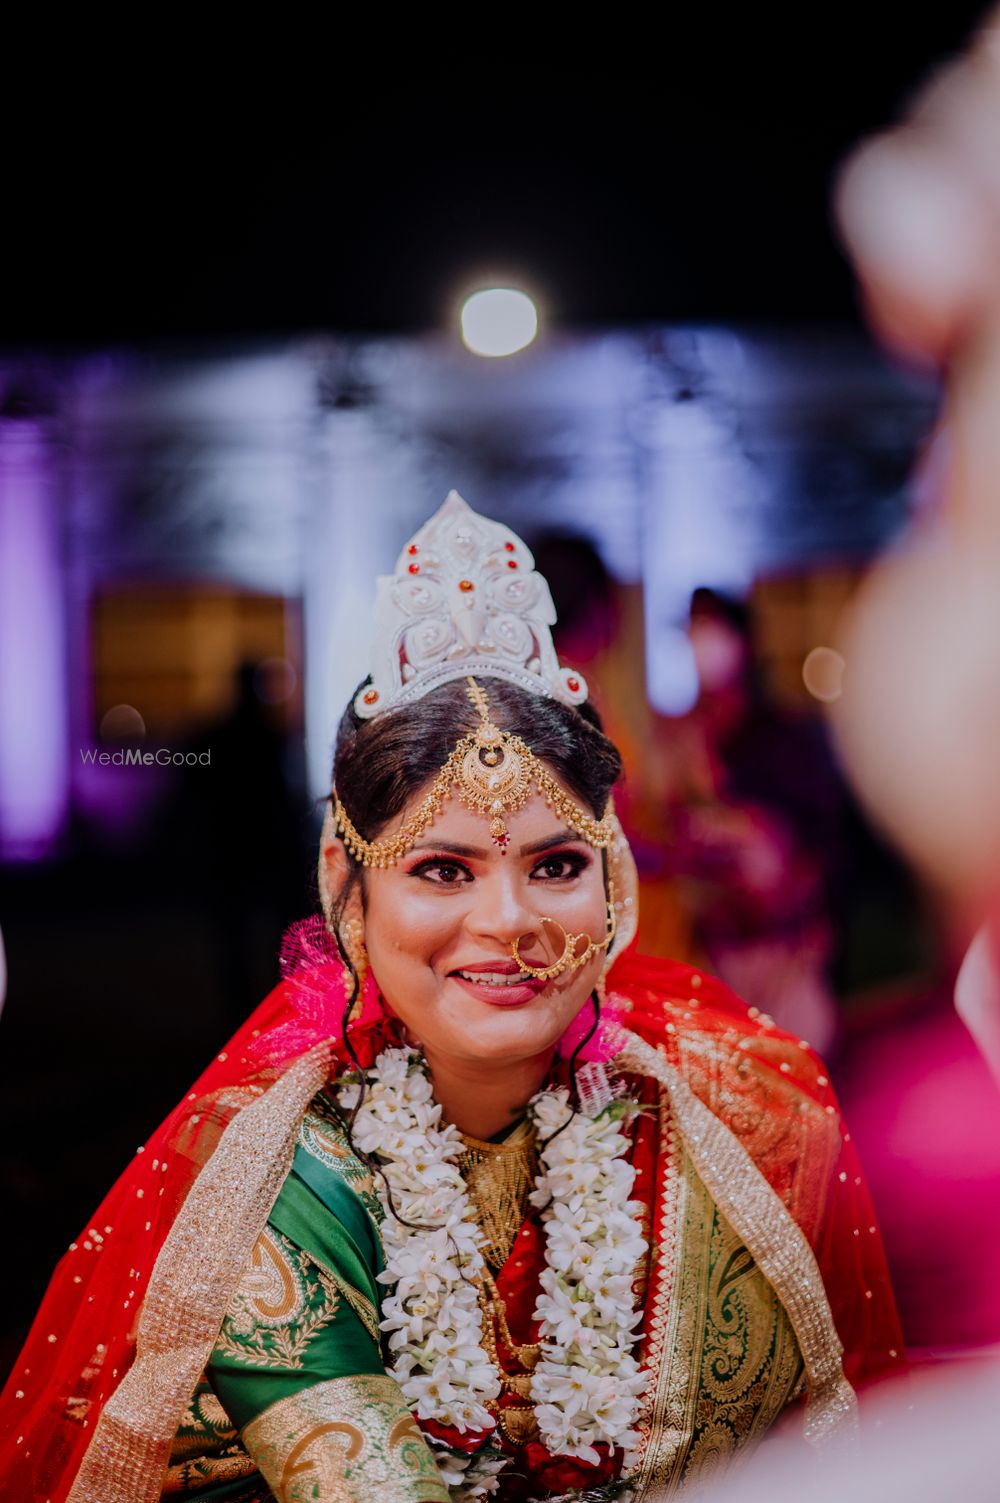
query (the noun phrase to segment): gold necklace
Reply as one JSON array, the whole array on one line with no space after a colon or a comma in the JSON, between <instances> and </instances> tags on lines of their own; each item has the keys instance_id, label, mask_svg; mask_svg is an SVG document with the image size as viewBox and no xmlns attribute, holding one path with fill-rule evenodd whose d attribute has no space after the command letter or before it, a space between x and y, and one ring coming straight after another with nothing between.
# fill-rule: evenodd
<instances>
[{"instance_id":1,"label":"gold necklace","mask_svg":"<svg viewBox=\"0 0 1000 1503\"><path fill-rule=\"evenodd\" d=\"M488 1356L499 1377L504 1391L514 1397L515 1403L488 1405L507 1440L520 1447L539 1436L530 1394L531 1376L541 1351L540 1345L515 1342L507 1321L505 1305L492 1275L500 1270L510 1254L523 1221L529 1195L538 1173L537 1130L527 1117L500 1143L483 1141L461 1133L465 1147L458 1162L477 1221L487 1240L482 1248L485 1264L477 1280L477 1293L483 1317L483 1343ZM496 1334L522 1372L510 1373L503 1367Z\"/></svg>"},{"instance_id":2,"label":"gold necklace","mask_svg":"<svg viewBox=\"0 0 1000 1503\"><path fill-rule=\"evenodd\" d=\"M520 1344L513 1339L507 1322L505 1305L488 1270L484 1267L477 1280L477 1292L483 1317L483 1339L485 1350L500 1379L503 1391L514 1396L517 1402L504 1405L491 1401L486 1404L494 1416L500 1430L512 1444L519 1447L539 1438L539 1429L531 1396L532 1374L541 1354L541 1344ZM502 1363L496 1335L497 1328L507 1349L524 1371L519 1373L509 1373Z\"/></svg>"},{"instance_id":3,"label":"gold necklace","mask_svg":"<svg viewBox=\"0 0 1000 1503\"><path fill-rule=\"evenodd\" d=\"M458 1162L477 1221L487 1240L481 1252L493 1272L499 1272L511 1252L527 1208L528 1199L538 1172L537 1132L530 1119L524 1118L501 1143L485 1141L461 1133L464 1148Z\"/></svg>"}]
</instances>

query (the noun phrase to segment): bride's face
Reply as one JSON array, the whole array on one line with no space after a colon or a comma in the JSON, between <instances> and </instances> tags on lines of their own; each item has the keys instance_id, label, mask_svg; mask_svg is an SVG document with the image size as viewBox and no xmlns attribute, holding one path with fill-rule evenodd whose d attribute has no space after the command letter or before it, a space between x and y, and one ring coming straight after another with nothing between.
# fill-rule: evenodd
<instances>
[{"instance_id":1,"label":"bride's face","mask_svg":"<svg viewBox=\"0 0 1000 1503\"><path fill-rule=\"evenodd\" d=\"M503 854L489 836L488 821L453 796L414 847L394 865L365 872L365 940L374 976L388 1005L430 1057L466 1062L528 1060L550 1050L585 1003L600 977L606 955L600 951L583 966L545 982L522 976L512 958L511 941L518 940L522 958L538 968L552 963L562 951L562 935L542 918L553 919L569 934L601 939L607 931L602 854L570 830L536 792L522 809L506 818L510 844ZM390 838L422 803L421 791L378 837Z\"/></svg>"}]
</instances>

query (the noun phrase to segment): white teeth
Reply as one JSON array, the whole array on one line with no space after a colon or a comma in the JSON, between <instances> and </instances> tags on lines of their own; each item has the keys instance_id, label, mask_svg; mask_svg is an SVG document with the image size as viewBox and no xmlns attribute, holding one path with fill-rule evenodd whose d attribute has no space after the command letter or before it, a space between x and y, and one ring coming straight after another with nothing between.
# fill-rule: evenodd
<instances>
[{"instance_id":1,"label":"white teeth","mask_svg":"<svg viewBox=\"0 0 1000 1503\"><path fill-rule=\"evenodd\" d=\"M474 974L458 970L458 976L477 984L483 984L501 987L519 983L522 979L520 973L498 973L478 972Z\"/></svg>"}]
</instances>

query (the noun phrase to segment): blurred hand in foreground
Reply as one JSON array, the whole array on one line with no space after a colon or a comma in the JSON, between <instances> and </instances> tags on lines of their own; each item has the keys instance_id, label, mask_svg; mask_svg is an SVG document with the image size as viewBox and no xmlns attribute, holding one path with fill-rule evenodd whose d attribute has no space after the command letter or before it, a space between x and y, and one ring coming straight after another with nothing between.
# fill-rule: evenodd
<instances>
[{"instance_id":1,"label":"blurred hand in foreground","mask_svg":"<svg viewBox=\"0 0 1000 1503\"><path fill-rule=\"evenodd\" d=\"M839 648L846 660L845 692L834 714L834 727L849 769L873 813L948 900L960 934L967 935L1000 900L1000 245L1000 9L992 10L966 54L934 77L900 125L862 144L840 171L834 209L858 275L866 308L877 333L906 358L939 367L946 380L945 404L933 444L935 504L870 574L844 620Z\"/></svg>"}]
</instances>

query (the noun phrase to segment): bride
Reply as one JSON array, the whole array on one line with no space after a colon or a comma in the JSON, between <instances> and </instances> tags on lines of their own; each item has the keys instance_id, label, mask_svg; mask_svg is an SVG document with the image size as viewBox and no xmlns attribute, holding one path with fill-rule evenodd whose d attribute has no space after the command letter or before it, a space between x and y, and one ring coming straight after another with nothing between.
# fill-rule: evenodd
<instances>
[{"instance_id":1,"label":"bride","mask_svg":"<svg viewBox=\"0 0 1000 1503\"><path fill-rule=\"evenodd\" d=\"M523 542L451 494L379 584L371 674L341 718L320 858L321 915L292 927L282 951L283 979L137 1156L62 1260L4 1394L0 1481L5 1498L137 1503L173 1497L234 1503L548 1498L664 1495L750 1447L794 1403L813 1444L856 1424L856 1385L903 1363L902 1341L873 1210L820 1059L703 972L635 954L636 872L610 800L621 759L602 731L583 678L554 657L551 597Z\"/></svg>"}]
</instances>

